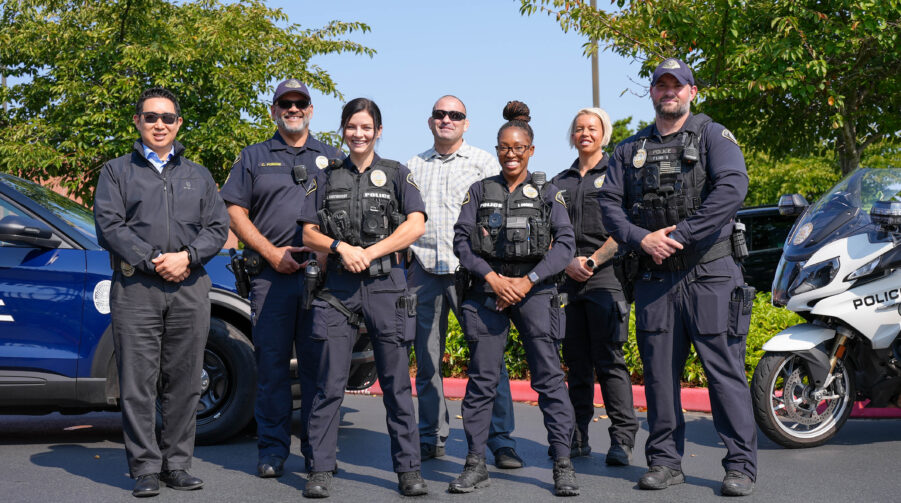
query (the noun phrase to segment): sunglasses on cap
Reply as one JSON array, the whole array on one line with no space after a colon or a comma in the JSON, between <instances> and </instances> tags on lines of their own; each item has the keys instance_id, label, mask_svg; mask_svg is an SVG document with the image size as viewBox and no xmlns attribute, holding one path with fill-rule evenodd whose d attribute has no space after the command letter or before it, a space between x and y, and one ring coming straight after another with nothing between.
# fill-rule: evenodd
<instances>
[{"instance_id":1,"label":"sunglasses on cap","mask_svg":"<svg viewBox=\"0 0 901 503\"><path fill-rule=\"evenodd\" d=\"M305 109L310 106L310 101L306 99L295 100L281 99L276 102L280 108L286 110L291 110L292 106L296 106L300 110Z\"/></svg>"},{"instance_id":2,"label":"sunglasses on cap","mask_svg":"<svg viewBox=\"0 0 901 503\"><path fill-rule=\"evenodd\" d=\"M155 124L158 120L162 119L163 123L167 125L172 125L177 121L178 115L174 113L163 113L161 114L153 112L142 112L142 116L146 124Z\"/></svg>"},{"instance_id":3,"label":"sunglasses on cap","mask_svg":"<svg viewBox=\"0 0 901 503\"><path fill-rule=\"evenodd\" d=\"M443 120L446 115L453 121L461 121L466 118L466 114L462 112L456 111L449 111L437 109L432 111L432 118L436 120Z\"/></svg>"}]
</instances>

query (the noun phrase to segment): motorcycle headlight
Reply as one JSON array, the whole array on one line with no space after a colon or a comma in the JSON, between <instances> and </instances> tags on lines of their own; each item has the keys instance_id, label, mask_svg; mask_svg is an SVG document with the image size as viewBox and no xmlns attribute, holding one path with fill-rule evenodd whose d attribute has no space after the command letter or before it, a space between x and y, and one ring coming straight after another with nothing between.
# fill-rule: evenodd
<instances>
[{"instance_id":1,"label":"motorcycle headlight","mask_svg":"<svg viewBox=\"0 0 901 503\"><path fill-rule=\"evenodd\" d=\"M835 277L839 269L840 264L837 256L829 260L808 266L802 269L794 283L795 285L790 291L791 295L795 295L805 293L822 287L830 283Z\"/></svg>"}]
</instances>

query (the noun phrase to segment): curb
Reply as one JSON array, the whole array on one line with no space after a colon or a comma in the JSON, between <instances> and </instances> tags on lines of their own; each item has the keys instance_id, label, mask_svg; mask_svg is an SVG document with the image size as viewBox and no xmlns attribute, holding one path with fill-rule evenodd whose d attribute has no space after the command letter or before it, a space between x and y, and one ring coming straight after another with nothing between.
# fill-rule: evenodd
<instances>
[{"instance_id":1,"label":"curb","mask_svg":"<svg viewBox=\"0 0 901 503\"><path fill-rule=\"evenodd\" d=\"M690 388L682 387L681 392L682 408L687 411L711 413L711 406L707 388ZM852 418L880 419L887 418L896 419L901 417L901 408L866 408L864 402L855 402L851 414ZM529 381L521 380L511 380L510 384L513 401L524 402L538 402L538 395L531 387ZM465 393L466 384L469 379L457 378L443 378L445 398L462 398ZM637 408L647 408L647 403L644 386L633 385L633 405ZM600 389L600 385L595 384L594 402L596 406L604 404ZM381 389L377 381L373 386L363 392L374 395L382 395ZM415 378L410 379L414 397L416 395Z\"/></svg>"}]
</instances>

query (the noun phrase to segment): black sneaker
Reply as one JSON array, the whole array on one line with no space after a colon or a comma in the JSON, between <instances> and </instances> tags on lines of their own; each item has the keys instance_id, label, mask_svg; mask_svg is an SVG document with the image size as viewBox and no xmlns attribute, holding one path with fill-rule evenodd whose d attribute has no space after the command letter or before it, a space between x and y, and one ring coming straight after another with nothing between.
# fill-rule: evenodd
<instances>
[{"instance_id":1,"label":"black sneaker","mask_svg":"<svg viewBox=\"0 0 901 503\"><path fill-rule=\"evenodd\" d=\"M332 471L320 471L318 472L311 472L302 494L305 498L325 498L329 497L329 492L332 479Z\"/></svg>"},{"instance_id":2,"label":"black sneaker","mask_svg":"<svg viewBox=\"0 0 901 503\"><path fill-rule=\"evenodd\" d=\"M488 486L490 482L486 464L484 457L472 454L468 454L466 458L464 468L460 476L458 477L449 484L448 492L453 493L468 493L473 491L474 489Z\"/></svg>"},{"instance_id":3,"label":"black sneaker","mask_svg":"<svg viewBox=\"0 0 901 503\"><path fill-rule=\"evenodd\" d=\"M565 457L559 457L555 460L553 469L555 496L577 496L580 492L576 480L574 468L570 459Z\"/></svg>"},{"instance_id":4,"label":"black sneaker","mask_svg":"<svg viewBox=\"0 0 901 503\"><path fill-rule=\"evenodd\" d=\"M749 495L753 492L754 486L754 481L745 473L735 470L728 470L721 486L721 492L723 496L744 496Z\"/></svg>"},{"instance_id":5,"label":"black sneaker","mask_svg":"<svg viewBox=\"0 0 901 503\"><path fill-rule=\"evenodd\" d=\"M524 467L524 462L512 447L502 447L493 452L496 467L500 469L515 469Z\"/></svg>"},{"instance_id":6,"label":"black sneaker","mask_svg":"<svg viewBox=\"0 0 901 503\"><path fill-rule=\"evenodd\" d=\"M609 449L606 456L605 463L612 466L630 466L632 455L632 447L630 446L613 443Z\"/></svg>"},{"instance_id":7,"label":"black sneaker","mask_svg":"<svg viewBox=\"0 0 901 503\"><path fill-rule=\"evenodd\" d=\"M684 475L682 471L659 465L655 465L650 467L648 471L640 479L638 483L639 488L645 490L659 490L664 489L671 485L680 484L684 482Z\"/></svg>"},{"instance_id":8,"label":"black sneaker","mask_svg":"<svg viewBox=\"0 0 901 503\"><path fill-rule=\"evenodd\" d=\"M398 473L398 488L402 495L407 496L418 496L428 494L428 491L426 483L423 478L420 470Z\"/></svg>"},{"instance_id":9,"label":"black sneaker","mask_svg":"<svg viewBox=\"0 0 901 503\"><path fill-rule=\"evenodd\" d=\"M445 456L445 446L441 446L433 444L421 443L420 448L421 460L424 461L429 459L441 457Z\"/></svg>"}]
</instances>

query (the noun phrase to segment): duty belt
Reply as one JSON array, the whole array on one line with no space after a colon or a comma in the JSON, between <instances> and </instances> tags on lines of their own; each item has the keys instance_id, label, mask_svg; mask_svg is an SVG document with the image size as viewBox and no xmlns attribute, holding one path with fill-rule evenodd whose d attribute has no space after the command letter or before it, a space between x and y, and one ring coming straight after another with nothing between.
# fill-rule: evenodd
<instances>
[{"instance_id":1,"label":"duty belt","mask_svg":"<svg viewBox=\"0 0 901 503\"><path fill-rule=\"evenodd\" d=\"M655 263L651 257L645 255L641 257L641 267L647 269L657 271L678 271L690 269L696 265L710 262L723 257L732 255L732 246L730 238L728 237L717 242L712 246L703 254L693 253L678 252L667 258L659 265Z\"/></svg>"},{"instance_id":2,"label":"duty belt","mask_svg":"<svg viewBox=\"0 0 901 503\"><path fill-rule=\"evenodd\" d=\"M489 261L489 264L494 272L507 277L521 277L527 275L536 266L538 262L511 262Z\"/></svg>"}]
</instances>

